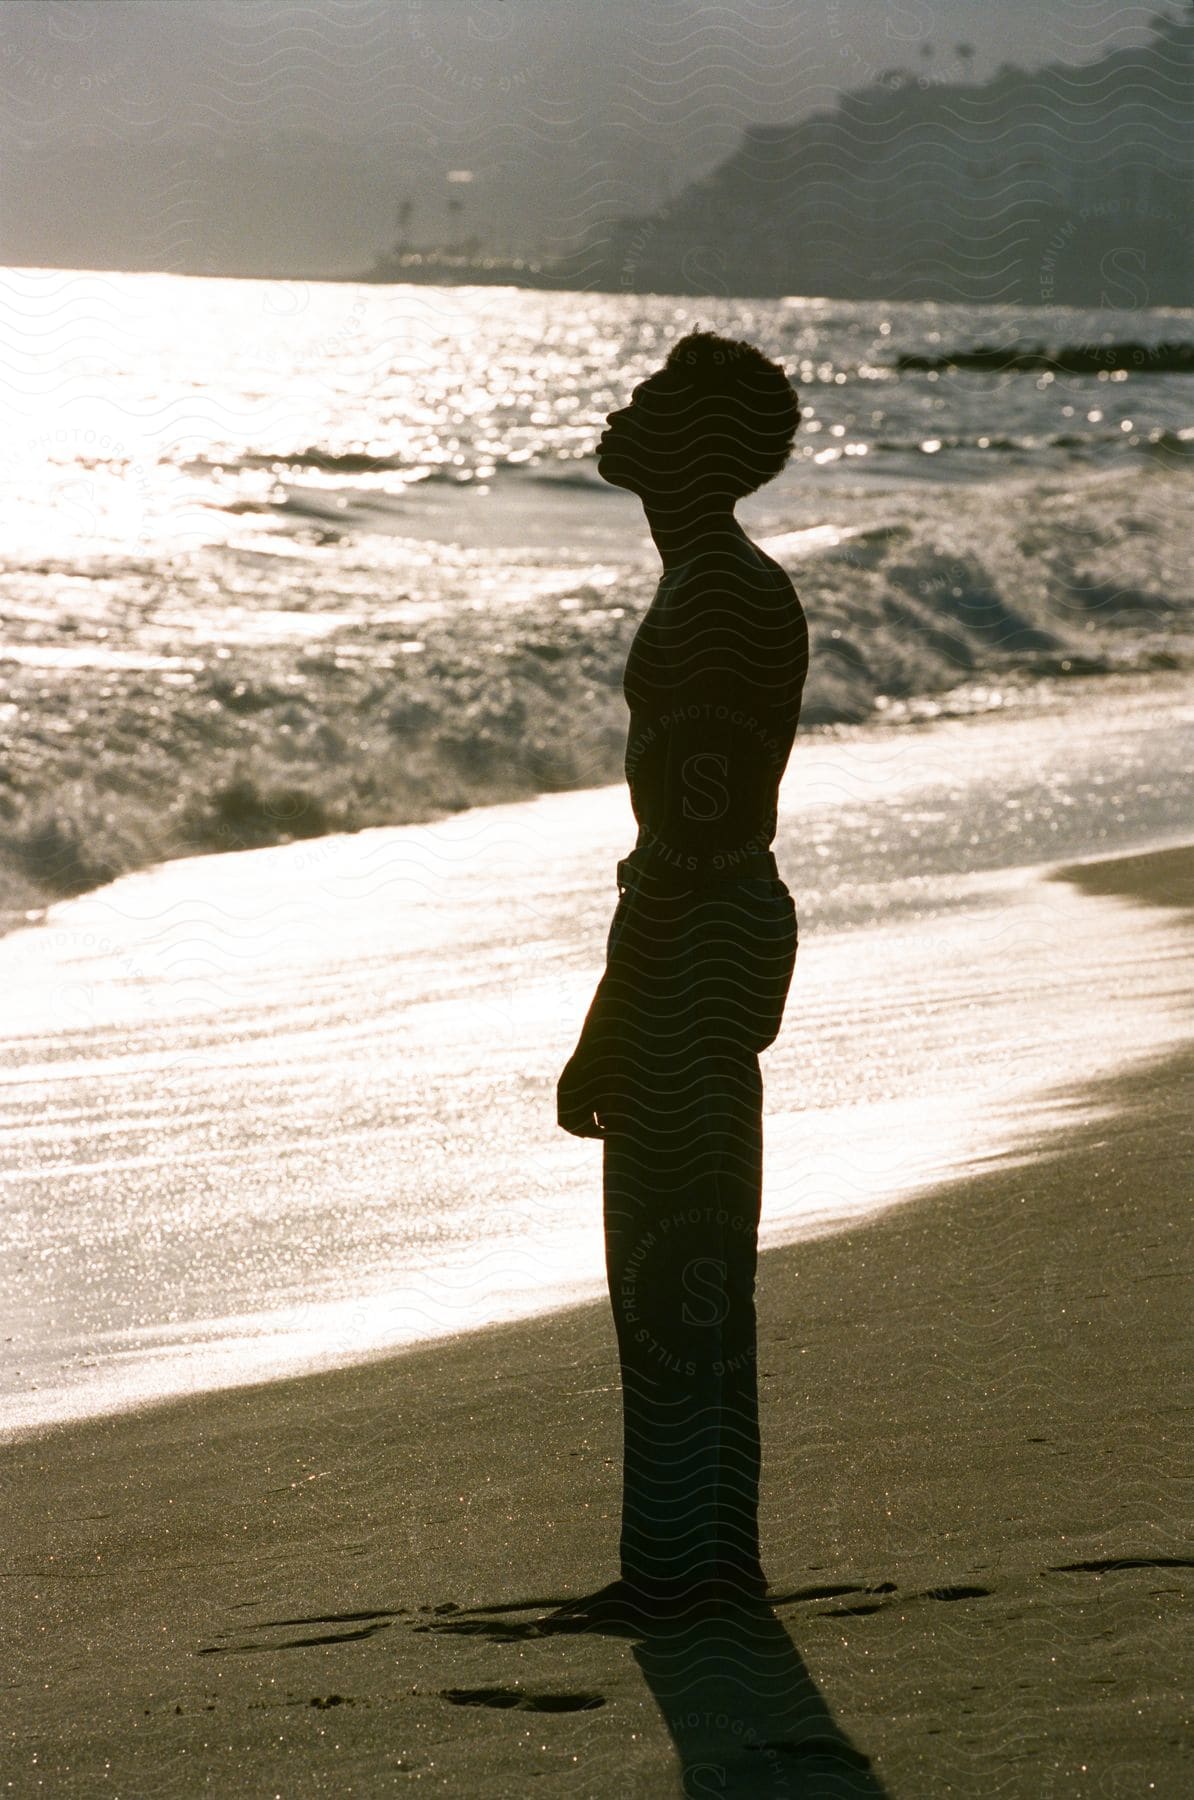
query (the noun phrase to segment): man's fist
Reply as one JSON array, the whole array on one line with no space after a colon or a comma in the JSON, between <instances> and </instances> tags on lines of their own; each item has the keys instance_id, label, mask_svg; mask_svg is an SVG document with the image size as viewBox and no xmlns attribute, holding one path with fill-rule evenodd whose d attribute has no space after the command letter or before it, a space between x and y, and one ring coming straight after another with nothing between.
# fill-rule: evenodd
<instances>
[{"instance_id":1,"label":"man's fist","mask_svg":"<svg viewBox=\"0 0 1194 1800\"><path fill-rule=\"evenodd\" d=\"M589 1138L604 1138L606 1129L598 1113L599 1102L591 1055L582 1047L578 1047L562 1072L557 1085L557 1117L559 1126L574 1136Z\"/></svg>"}]
</instances>

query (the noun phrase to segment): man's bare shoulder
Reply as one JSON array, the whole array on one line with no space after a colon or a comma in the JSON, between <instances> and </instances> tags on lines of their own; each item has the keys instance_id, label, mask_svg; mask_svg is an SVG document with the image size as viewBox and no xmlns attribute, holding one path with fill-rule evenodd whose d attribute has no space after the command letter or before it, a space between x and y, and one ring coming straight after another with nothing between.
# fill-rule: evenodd
<instances>
[{"instance_id":1,"label":"man's bare shoulder","mask_svg":"<svg viewBox=\"0 0 1194 1800\"><path fill-rule=\"evenodd\" d=\"M795 586L787 570L779 563L756 546L751 546L761 567L766 571L773 588L794 598L796 594Z\"/></svg>"},{"instance_id":2,"label":"man's bare shoulder","mask_svg":"<svg viewBox=\"0 0 1194 1800\"><path fill-rule=\"evenodd\" d=\"M750 545L736 552L728 549L694 557L667 575L653 612L657 612L656 642L662 665L696 697L705 692L723 700L732 689L753 696L773 687L777 679L787 684L801 680L807 661L807 625L796 591L785 570Z\"/></svg>"},{"instance_id":3,"label":"man's bare shoulder","mask_svg":"<svg viewBox=\"0 0 1194 1800\"><path fill-rule=\"evenodd\" d=\"M660 600L673 616L716 609L719 603L787 606L799 611L799 601L793 582L782 566L748 540L740 544L702 551L666 575L660 583Z\"/></svg>"}]
</instances>

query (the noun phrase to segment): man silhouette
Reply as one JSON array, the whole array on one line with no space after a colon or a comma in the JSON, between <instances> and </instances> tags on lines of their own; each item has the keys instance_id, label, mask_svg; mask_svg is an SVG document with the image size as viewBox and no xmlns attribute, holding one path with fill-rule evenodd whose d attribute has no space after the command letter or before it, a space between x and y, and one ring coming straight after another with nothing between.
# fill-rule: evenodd
<instances>
[{"instance_id":1,"label":"man silhouette","mask_svg":"<svg viewBox=\"0 0 1194 1800\"><path fill-rule=\"evenodd\" d=\"M735 502L778 474L787 461L801 413L784 370L748 344L699 330L683 338L622 410L611 413L597 452L601 477L638 495L663 565L662 579L630 647L623 686L630 717L625 768L639 837L618 868L619 899L608 937L606 968L557 1091L559 1125L577 1136L602 1138L606 1262L623 1383L624 1465L619 1582L569 1609L583 1617L681 1606L712 1592L765 1593L758 1534L759 1443L754 1292L762 1171L762 1086L757 1055L778 1033L795 961L797 930L794 903L771 854L779 785L795 735L808 660L807 622L788 575L752 543L733 515Z\"/></svg>"}]
</instances>

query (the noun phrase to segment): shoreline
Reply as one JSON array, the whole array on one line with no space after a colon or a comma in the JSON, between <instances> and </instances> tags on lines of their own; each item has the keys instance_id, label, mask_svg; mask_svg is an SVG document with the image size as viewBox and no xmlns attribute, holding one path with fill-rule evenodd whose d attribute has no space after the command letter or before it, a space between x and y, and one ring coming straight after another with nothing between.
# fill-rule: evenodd
<instances>
[{"instance_id":1,"label":"shoreline","mask_svg":"<svg viewBox=\"0 0 1194 1800\"><path fill-rule=\"evenodd\" d=\"M148 839L129 813L114 841L98 836L99 850L69 815L43 821L38 845L16 857L10 841L0 859L0 936L41 925L52 906L99 891L114 881L176 860L291 844L383 827L434 824L460 813L534 799L544 792L587 791L595 786L623 786L624 728L617 730L610 716L582 750L583 780L536 790L516 775L496 778L492 792L459 793L454 806L428 796L428 771L415 763L415 786L395 802L361 805L358 798L321 796L301 780L286 787L255 773L253 745L227 767L224 785L213 789L204 766L197 767L195 792L175 791L165 813L159 809ZM1194 666L1177 666L1034 672L1023 667L974 675L950 688L893 699L879 695L865 718L816 719L797 732L796 748L812 739L913 731L940 721L1019 711L1049 711L1076 695L1102 691L1121 680L1137 691L1144 683L1188 685ZM56 890L17 865L30 854L44 865L60 864L78 885ZM190 842L178 836L182 817L198 835Z\"/></svg>"},{"instance_id":2,"label":"shoreline","mask_svg":"<svg viewBox=\"0 0 1194 1800\"><path fill-rule=\"evenodd\" d=\"M1188 1452L1188 1126L1194 1095L1194 1045L1095 1085L1096 1116L1029 1162L955 1181L848 1230L762 1252L759 1285L764 1557L773 1597L754 1639L722 1620L676 1639L537 1634L532 1625L552 1601L592 1590L615 1574L620 1455L617 1369L607 1303L598 1301L327 1371L49 1427L4 1445L8 1479L12 1792L199 1791L379 1793L418 1779L462 1793L629 1795L680 1793L679 1762L730 1771L719 1792L795 1794L824 1762L824 1794L1053 1796L1185 1791L1194 1771L1183 1727L1181 1612L1194 1554L1181 1535ZM1057 865L1055 878L1167 906L1194 908L1192 848ZM793 1749L813 1732L833 1753Z\"/></svg>"},{"instance_id":3,"label":"shoreline","mask_svg":"<svg viewBox=\"0 0 1194 1800\"><path fill-rule=\"evenodd\" d=\"M549 293L558 298L589 298L592 294L690 300L708 298L707 286L643 287L626 286L624 265L605 285L593 281L591 271L571 268L557 278L544 268L538 280L502 280L487 278L483 263L472 272L482 277L476 280L438 280L405 270L401 276L378 275L375 266L368 271L304 272L189 271L151 267L86 267L12 262L3 266L26 273L171 277L183 281L198 280L293 283L336 286L461 288L476 287L504 287L516 292ZM721 297L729 300L794 301L809 305L825 301L879 307L906 304L959 304L953 294L943 296L937 281L927 285L925 293L838 291L794 294L777 284ZM1001 303L1020 311L1055 316L1059 301L1035 296ZM1149 312L1185 314L1191 309L1187 300L1151 303ZM1060 303L1073 310L1088 310L1096 304L1093 295L1086 301L1068 299ZM986 294L959 302L976 310L994 303ZM580 251L565 253L574 259Z\"/></svg>"}]
</instances>

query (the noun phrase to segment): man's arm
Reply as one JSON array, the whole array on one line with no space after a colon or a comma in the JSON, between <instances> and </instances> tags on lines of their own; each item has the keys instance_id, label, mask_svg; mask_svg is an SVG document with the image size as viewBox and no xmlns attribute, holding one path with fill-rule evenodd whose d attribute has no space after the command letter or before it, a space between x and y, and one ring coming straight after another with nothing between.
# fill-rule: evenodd
<instances>
[{"instance_id":1,"label":"man's arm","mask_svg":"<svg viewBox=\"0 0 1194 1800\"><path fill-rule=\"evenodd\" d=\"M610 1096L620 1056L625 1055L625 1034L620 1031L619 1019L625 1017L625 1004L619 1004L618 986L630 977L629 965L617 958L619 936L612 932L605 970L598 982L574 1051L557 1083L557 1123L577 1136L604 1137L604 1123L600 1117Z\"/></svg>"},{"instance_id":2,"label":"man's arm","mask_svg":"<svg viewBox=\"0 0 1194 1800\"><path fill-rule=\"evenodd\" d=\"M564 1129L577 1136L602 1138L605 1134L604 1110L617 1050L616 1025L608 989L609 967L600 980L587 1014L575 1049L560 1076L557 1085L557 1122Z\"/></svg>"}]
</instances>

